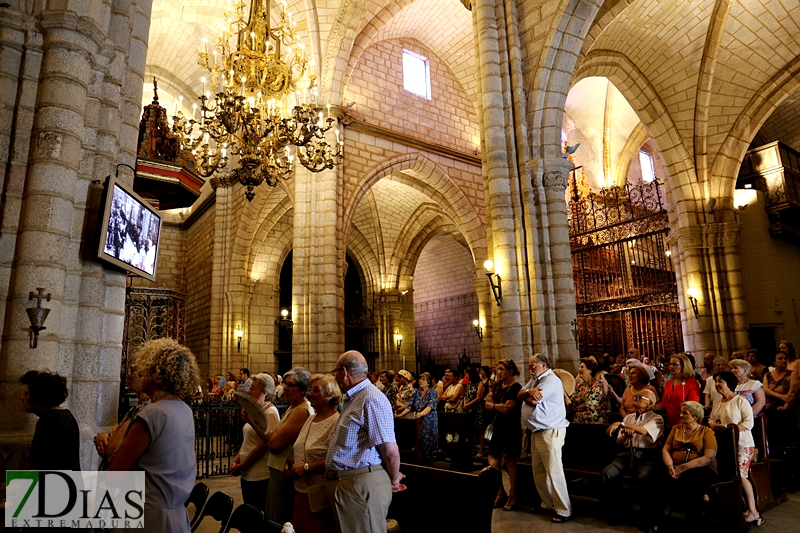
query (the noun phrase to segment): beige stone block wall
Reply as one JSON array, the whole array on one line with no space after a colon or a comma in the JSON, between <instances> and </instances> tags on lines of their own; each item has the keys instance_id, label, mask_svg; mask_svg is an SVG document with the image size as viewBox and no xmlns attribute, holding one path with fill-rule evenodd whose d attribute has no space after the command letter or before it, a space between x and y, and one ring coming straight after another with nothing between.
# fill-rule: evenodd
<instances>
[{"instance_id":1,"label":"beige stone block wall","mask_svg":"<svg viewBox=\"0 0 800 533\"><path fill-rule=\"evenodd\" d=\"M414 39L380 41L366 49L356 64L345 92L345 101L358 103L351 112L368 122L424 140L472 154L479 149L479 134L477 117L474 106L459 82L446 65L430 50ZM427 58L430 65L431 99L406 91L403 84L403 60L402 53L404 49Z\"/></svg>"},{"instance_id":2,"label":"beige stone block wall","mask_svg":"<svg viewBox=\"0 0 800 533\"><path fill-rule=\"evenodd\" d=\"M800 285L797 281L800 270L800 245L769 237L763 193L758 192L758 203L749 206L741 215L743 225L740 241L740 261L743 279L748 321L750 326L769 325L776 326L776 340L785 339L792 341L796 346L800 343ZM768 360L771 354L765 354Z\"/></svg>"},{"instance_id":3,"label":"beige stone block wall","mask_svg":"<svg viewBox=\"0 0 800 533\"><path fill-rule=\"evenodd\" d=\"M424 302L415 302L414 308L416 335L419 342L419 357L423 363L430 353L438 364L445 364L455 368L464 348L472 361L480 360L481 344L472 323L478 312L478 299L474 290L469 293L449 296Z\"/></svg>"},{"instance_id":4,"label":"beige stone block wall","mask_svg":"<svg viewBox=\"0 0 800 533\"><path fill-rule=\"evenodd\" d=\"M187 295L186 318L186 343L195 355L200 366L201 376L208 375L210 342L211 320L215 319L210 312L212 276L213 238L215 214L216 208L212 206L190 227L185 231L185 239L188 244L185 255L185 291Z\"/></svg>"},{"instance_id":5,"label":"beige stone block wall","mask_svg":"<svg viewBox=\"0 0 800 533\"><path fill-rule=\"evenodd\" d=\"M138 277L133 278L132 286L168 289L174 291L185 293L184 266L185 262L184 253L184 230L176 224L170 224L165 221L162 227L161 237L158 254L156 273L156 281L154 282Z\"/></svg>"}]
</instances>

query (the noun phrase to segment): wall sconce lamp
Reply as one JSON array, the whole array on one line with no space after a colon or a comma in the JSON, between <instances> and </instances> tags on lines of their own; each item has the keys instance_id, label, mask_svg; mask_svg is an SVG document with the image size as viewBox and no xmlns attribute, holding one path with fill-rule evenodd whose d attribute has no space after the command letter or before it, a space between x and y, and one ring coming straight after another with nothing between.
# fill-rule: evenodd
<instances>
[{"instance_id":1,"label":"wall sconce lamp","mask_svg":"<svg viewBox=\"0 0 800 533\"><path fill-rule=\"evenodd\" d=\"M752 188L752 184L746 184L744 189L735 189L733 198L734 202L734 212L737 216L744 211L749 205L755 203L757 200L757 191Z\"/></svg>"},{"instance_id":2,"label":"wall sconce lamp","mask_svg":"<svg viewBox=\"0 0 800 533\"><path fill-rule=\"evenodd\" d=\"M493 294L497 304L497 306L501 306L502 294L501 279L500 275L496 274L492 272L493 268L493 263L490 259L484 262L484 268L487 270L486 274L489 279ZM496 277L496 283L494 282Z\"/></svg>"},{"instance_id":3,"label":"wall sconce lamp","mask_svg":"<svg viewBox=\"0 0 800 533\"><path fill-rule=\"evenodd\" d=\"M42 298L49 302L51 298L51 293L44 294L44 288L37 288L37 293L29 292L29 301L37 299L37 306L34 308L25 308L31 324L30 327L33 333L33 337L29 344L30 349L36 349L38 345L38 336L40 331L46 329L43 325L51 309L41 307Z\"/></svg>"},{"instance_id":4,"label":"wall sconce lamp","mask_svg":"<svg viewBox=\"0 0 800 533\"><path fill-rule=\"evenodd\" d=\"M576 349L579 349L579 342L580 344L579 335L580 327L576 318L571 323L572 329L571 327L571 332L573 336L574 342L575 340Z\"/></svg>"},{"instance_id":5,"label":"wall sconce lamp","mask_svg":"<svg viewBox=\"0 0 800 533\"><path fill-rule=\"evenodd\" d=\"M241 352L241 345L243 337L243 331L240 326L237 325L235 329L234 330L234 335L237 339L237 352Z\"/></svg>"},{"instance_id":6,"label":"wall sconce lamp","mask_svg":"<svg viewBox=\"0 0 800 533\"><path fill-rule=\"evenodd\" d=\"M482 342L483 335L482 332L482 328L478 319L474 319L476 320L473 320L473 325L479 338L479 341Z\"/></svg>"},{"instance_id":7,"label":"wall sconce lamp","mask_svg":"<svg viewBox=\"0 0 800 533\"><path fill-rule=\"evenodd\" d=\"M700 294L699 289L693 288L685 290L691 304L694 315L696 319L699 318L698 305L697 301Z\"/></svg>"},{"instance_id":8,"label":"wall sconce lamp","mask_svg":"<svg viewBox=\"0 0 800 533\"><path fill-rule=\"evenodd\" d=\"M402 343L403 335L399 334L395 334L395 338L397 350L398 355L400 352Z\"/></svg>"},{"instance_id":9,"label":"wall sconce lamp","mask_svg":"<svg viewBox=\"0 0 800 533\"><path fill-rule=\"evenodd\" d=\"M293 331L293 321L290 316L289 310L284 308L280 310L281 317L278 321L279 325L286 328L290 336Z\"/></svg>"}]
</instances>

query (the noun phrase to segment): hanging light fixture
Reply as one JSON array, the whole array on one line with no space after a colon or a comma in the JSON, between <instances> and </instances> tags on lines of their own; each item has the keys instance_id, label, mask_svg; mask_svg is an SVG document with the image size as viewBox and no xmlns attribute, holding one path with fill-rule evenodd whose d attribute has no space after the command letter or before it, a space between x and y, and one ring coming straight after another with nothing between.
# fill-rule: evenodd
<instances>
[{"instance_id":1,"label":"hanging light fixture","mask_svg":"<svg viewBox=\"0 0 800 533\"><path fill-rule=\"evenodd\" d=\"M207 71L209 78L203 78L199 109L194 107L191 119L176 109L172 130L184 147L191 150L197 161L196 172L205 177L226 170L229 164L233 165L230 182L241 182L246 188L246 197L250 202L255 195L254 188L264 182L273 187L293 174L295 157L311 172L320 172L342 162L343 146L337 129L335 143L328 144L326 134L333 126L330 105L320 106L315 75L309 75L308 88L298 89L298 82L305 74L307 66L314 66L306 58L303 44L299 42L295 22L287 11L286 0L282 0L279 25L272 28L270 18L270 0L251 0L249 19L245 20L245 3L231 4L229 0L225 13L225 22L220 23L220 35L210 47L206 39L202 40L199 65ZM291 59L284 59L281 52L285 48L291 49ZM291 107L285 99L292 92L295 104Z\"/></svg>"}]
</instances>

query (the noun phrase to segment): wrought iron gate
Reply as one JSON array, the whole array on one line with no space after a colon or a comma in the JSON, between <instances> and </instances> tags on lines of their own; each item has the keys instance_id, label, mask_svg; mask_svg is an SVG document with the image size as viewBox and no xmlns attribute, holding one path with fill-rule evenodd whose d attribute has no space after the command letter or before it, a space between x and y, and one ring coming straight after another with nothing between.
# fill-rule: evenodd
<instances>
[{"instance_id":1,"label":"wrought iron gate","mask_svg":"<svg viewBox=\"0 0 800 533\"><path fill-rule=\"evenodd\" d=\"M570 182L569 227L581 355L595 353L624 354L631 346L652 358L658 355L669 355L683 350L683 344L675 274L665 240L669 231L668 217L659 183L655 181L604 188L598 193L590 192L585 185L577 183L573 172Z\"/></svg>"},{"instance_id":2,"label":"wrought iron gate","mask_svg":"<svg viewBox=\"0 0 800 533\"><path fill-rule=\"evenodd\" d=\"M119 407L121 416L128 410L130 397L125 384L130 364L130 357L145 341L167 337L176 339L180 344L185 344L185 317L186 295L166 289L154 289L128 286L126 290L125 315L122 352L122 360L120 370L120 400Z\"/></svg>"}]
</instances>

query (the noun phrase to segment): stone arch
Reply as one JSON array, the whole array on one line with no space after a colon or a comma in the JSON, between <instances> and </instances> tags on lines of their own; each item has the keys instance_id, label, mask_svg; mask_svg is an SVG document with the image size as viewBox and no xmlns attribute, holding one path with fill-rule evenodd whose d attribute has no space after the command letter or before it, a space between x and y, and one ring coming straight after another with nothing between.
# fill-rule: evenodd
<instances>
[{"instance_id":1,"label":"stone arch","mask_svg":"<svg viewBox=\"0 0 800 533\"><path fill-rule=\"evenodd\" d=\"M640 122L634 129L629 136L620 154L615 171L614 176L616 177L614 185L622 186L627 181L628 175L628 169L634 156L637 155L641 147L649 138L649 134L644 124Z\"/></svg>"},{"instance_id":2,"label":"stone arch","mask_svg":"<svg viewBox=\"0 0 800 533\"><path fill-rule=\"evenodd\" d=\"M559 159L561 154L561 144L560 140L564 109L572 75L575 70L581 46L604 0L578 0L575 6L570 5L576 0L561 0L555 12L562 15L553 17L551 26L544 41L549 44L543 49L539 58L533 85L526 89L531 99L528 103L530 145L533 156L542 159Z\"/></svg>"},{"instance_id":3,"label":"stone arch","mask_svg":"<svg viewBox=\"0 0 800 533\"><path fill-rule=\"evenodd\" d=\"M791 61L758 90L739 115L717 154L711 167L710 175L716 179L712 182L711 197L732 201L733 194L739 169L745 153L758 132L766 121L781 103L795 92L800 91L800 54ZM732 203L727 207L733 207Z\"/></svg>"},{"instance_id":4,"label":"stone arch","mask_svg":"<svg viewBox=\"0 0 800 533\"><path fill-rule=\"evenodd\" d=\"M460 234L450 218L436 204L426 203L418 206L414 213L409 217L405 225L396 239L390 262L387 268L388 272L386 281L388 288L398 288L401 281L406 275L410 276L415 270L407 268L410 259L414 265L421 249L416 251L416 256L410 253L411 249L421 234L429 233L442 225L446 225Z\"/></svg>"},{"instance_id":5,"label":"stone arch","mask_svg":"<svg viewBox=\"0 0 800 533\"><path fill-rule=\"evenodd\" d=\"M258 229L270 227L262 225L270 217L276 220L272 214L277 210L285 210L295 204L288 184L282 180L276 188L258 187L255 199L249 203L244 196L243 187L237 184L226 193L234 195L232 209L238 212L236 218L236 224L232 231L230 262L231 282L236 283L248 283L247 279L252 267L254 250L258 249L254 244Z\"/></svg>"},{"instance_id":6,"label":"stone arch","mask_svg":"<svg viewBox=\"0 0 800 533\"><path fill-rule=\"evenodd\" d=\"M398 279L404 279L414 274L420 256L426 245L434 238L438 236L445 235L453 236L455 240L461 244L469 251L469 246L463 240L463 236L455 225L450 220L445 220L443 216L439 216L428 223L417 233L408 245L407 253L399 269Z\"/></svg>"},{"instance_id":7,"label":"stone arch","mask_svg":"<svg viewBox=\"0 0 800 533\"><path fill-rule=\"evenodd\" d=\"M696 201L702 200L694 171L693 159L683 141L666 107L648 80L626 56L615 51L598 50L590 52L575 73L573 83L590 76L600 76L609 79L628 101L659 147L670 172L671 181L669 189L673 191L675 201L673 205L678 220L698 211ZM687 224L691 221L687 219L681 225Z\"/></svg>"},{"instance_id":8,"label":"stone arch","mask_svg":"<svg viewBox=\"0 0 800 533\"><path fill-rule=\"evenodd\" d=\"M486 259L486 237L485 228L477 213L461 189L438 165L419 152L414 152L395 157L379 164L366 175L345 205L343 228L349 231L355 210L370 188L381 179L387 178L398 181L421 192L431 198L454 222L466 239L475 262Z\"/></svg>"},{"instance_id":9,"label":"stone arch","mask_svg":"<svg viewBox=\"0 0 800 533\"><path fill-rule=\"evenodd\" d=\"M267 240L276 237L271 233L278 223L283 222L287 224L291 227L293 220L293 206L288 198L284 198L262 221L254 232L247 259L245 270L251 277L255 266L256 258L261 254ZM286 244L291 248L291 235L288 235L289 239ZM282 238L286 238L286 232L282 232Z\"/></svg>"},{"instance_id":10,"label":"stone arch","mask_svg":"<svg viewBox=\"0 0 800 533\"><path fill-rule=\"evenodd\" d=\"M366 237L365 237L357 227L352 227L348 237L347 246L347 251L353 259L357 261L361 267L364 278L369 288L370 294L380 289L380 281L381 277L380 268L380 262Z\"/></svg>"}]
</instances>

